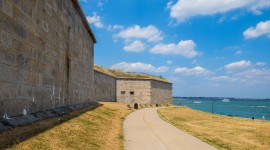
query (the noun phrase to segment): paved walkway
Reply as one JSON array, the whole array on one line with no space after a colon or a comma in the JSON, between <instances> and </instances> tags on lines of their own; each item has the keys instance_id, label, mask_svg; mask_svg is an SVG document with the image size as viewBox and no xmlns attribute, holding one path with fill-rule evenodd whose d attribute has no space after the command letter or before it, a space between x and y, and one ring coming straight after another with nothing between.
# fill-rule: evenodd
<instances>
[{"instance_id":1,"label":"paved walkway","mask_svg":"<svg viewBox=\"0 0 270 150\"><path fill-rule=\"evenodd\" d=\"M157 108L147 108L145 109L137 110L129 115L124 122L124 139L125 137L124 145L126 150L214 150L215 148L188 134L180 130L168 123L164 121L158 116L157 112Z\"/></svg>"}]
</instances>

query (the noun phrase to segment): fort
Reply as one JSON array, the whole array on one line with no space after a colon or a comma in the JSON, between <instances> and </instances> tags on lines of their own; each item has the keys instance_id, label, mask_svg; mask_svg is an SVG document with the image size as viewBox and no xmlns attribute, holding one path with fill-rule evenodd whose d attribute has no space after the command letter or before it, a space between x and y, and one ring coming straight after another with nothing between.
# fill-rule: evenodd
<instances>
[{"instance_id":1,"label":"fort","mask_svg":"<svg viewBox=\"0 0 270 150\"><path fill-rule=\"evenodd\" d=\"M14 117L79 104L89 103L97 101L103 101L133 103L171 103L172 91L172 84L165 80L157 77L152 77L144 75L135 75L136 77L123 76L114 74L115 70L107 69L107 73L100 69L94 69L94 45L97 41L77 0L31 0L22 2L21 0L1 0L0 3L0 102L0 117ZM123 72L121 74L128 74Z\"/></svg>"},{"instance_id":2,"label":"fort","mask_svg":"<svg viewBox=\"0 0 270 150\"><path fill-rule=\"evenodd\" d=\"M96 101L114 101L118 102L131 104L135 103L144 104L155 104L172 103L172 85L173 84L162 78L150 75L144 74L132 73L128 73L118 70L110 69L106 69L95 65L95 93L100 93L96 95Z\"/></svg>"}]
</instances>

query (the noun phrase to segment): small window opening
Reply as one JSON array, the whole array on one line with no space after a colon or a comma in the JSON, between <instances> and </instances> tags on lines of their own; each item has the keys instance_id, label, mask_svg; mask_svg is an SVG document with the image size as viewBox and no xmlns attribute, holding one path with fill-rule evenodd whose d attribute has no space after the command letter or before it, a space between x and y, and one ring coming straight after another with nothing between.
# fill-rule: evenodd
<instances>
[{"instance_id":1,"label":"small window opening","mask_svg":"<svg viewBox=\"0 0 270 150\"><path fill-rule=\"evenodd\" d=\"M121 91L121 94L125 94L125 91Z\"/></svg>"},{"instance_id":2,"label":"small window opening","mask_svg":"<svg viewBox=\"0 0 270 150\"><path fill-rule=\"evenodd\" d=\"M134 95L134 91L132 91L131 90L130 95Z\"/></svg>"}]
</instances>

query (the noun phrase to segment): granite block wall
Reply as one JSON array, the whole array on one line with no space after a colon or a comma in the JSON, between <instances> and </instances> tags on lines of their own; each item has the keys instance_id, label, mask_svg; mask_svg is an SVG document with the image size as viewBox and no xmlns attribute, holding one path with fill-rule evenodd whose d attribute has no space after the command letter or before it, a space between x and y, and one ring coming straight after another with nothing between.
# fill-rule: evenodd
<instances>
[{"instance_id":1,"label":"granite block wall","mask_svg":"<svg viewBox=\"0 0 270 150\"><path fill-rule=\"evenodd\" d=\"M162 104L167 103L171 104L172 102L172 85L171 83L167 83L155 80L151 80L151 104Z\"/></svg>"},{"instance_id":2,"label":"granite block wall","mask_svg":"<svg viewBox=\"0 0 270 150\"><path fill-rule=\"evenodd\" d=\"M116 102L116 78L100 72L95 70L94 73L94 81L95 85L94 90L95 100L101 102Z\"/></svg>"},{"instance_id":3,"label":"granite block wall","mask_svg":"<svg viewBox=\"0 0 270 150\"><path fill-rule=\"evenodd\" d=\"M94 51L94 44L95 40L89 33L83 21L80 13L74 4L78 1L70 0L0 0L0 117L7 113L10 117L21 115L24 109L27 113L31 113L79 103L94 101L93 95L94 81L93 59Z\"/></svg>"},{"instance_id":4,"label":"granite block wall","mask_svg":"<svg viewBox=\"0 0 270 150\"><path fill-rule=\"evenodd\" d=\"M143 79L123 78L117 78L116 83L116 92L117 102L127 103L150 104L157 104L172 103L172 84L155 80L149 79Z\"/></svg>"},{"instance_id":5,"label":"granite block wall","mask_svg":"<svg viewBox=\"0 0 270 150\"><path fill-rule=\"evenodd\" d=\"M151 84L150 80L134 79L124 79L118 78L116 82L117 84L116 89L117 87L117 94L116 92L117 98L117 102L128 103L134 103L145 104L149 104L151 99Z\"/></svg>"}]
</instances>

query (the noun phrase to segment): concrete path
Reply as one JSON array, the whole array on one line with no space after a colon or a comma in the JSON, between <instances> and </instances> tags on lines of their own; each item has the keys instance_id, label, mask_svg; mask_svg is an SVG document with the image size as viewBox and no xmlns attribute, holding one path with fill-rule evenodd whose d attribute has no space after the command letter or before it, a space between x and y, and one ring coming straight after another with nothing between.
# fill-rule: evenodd
<instances>
[{"instance_id":1,"label":"concrete path","mask_svg":"<svg viewBox=\"0 0 270 150\"><path fill-rule=\"evenodd\" d=\"M137 110L129 115L124 122L124 140L125 138L124 145L126 150L214 150L215 148L188 134L182 131L168 123L162 120L157 113L157 108L147 108L145 109Z\"/></svg>"}]
</instances>

